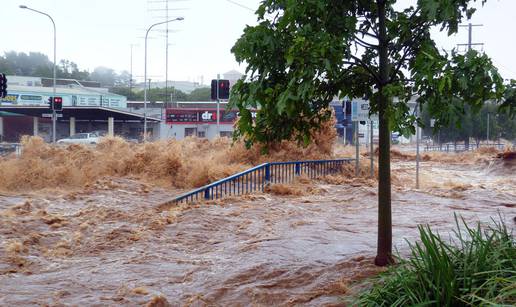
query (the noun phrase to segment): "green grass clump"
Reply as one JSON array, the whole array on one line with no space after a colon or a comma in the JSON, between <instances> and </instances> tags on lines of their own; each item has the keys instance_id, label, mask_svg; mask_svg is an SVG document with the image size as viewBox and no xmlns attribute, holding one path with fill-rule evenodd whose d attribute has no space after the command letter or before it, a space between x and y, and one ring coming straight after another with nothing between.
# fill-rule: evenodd
<instances>
[{"instance_id":1,"label":"green grass clump","mask_svg":"<svg viewBox=\"0 0 516 307\"><path fill-rule=\"evenodd\" d=\"M420 241L414 244L410 244L411 256L407 259L399 259L398 265L394 266L374 279L372 288L361 293L354 304L358 306L516 306L516 257L515 240L501 218L499 222L493 221L495 224L482 229L479 222L475 228L468 227L464 220L456 218L455 240L445 240L437 233L431 230L429 226L419 226Z\"/></svg>"}]
</instances>

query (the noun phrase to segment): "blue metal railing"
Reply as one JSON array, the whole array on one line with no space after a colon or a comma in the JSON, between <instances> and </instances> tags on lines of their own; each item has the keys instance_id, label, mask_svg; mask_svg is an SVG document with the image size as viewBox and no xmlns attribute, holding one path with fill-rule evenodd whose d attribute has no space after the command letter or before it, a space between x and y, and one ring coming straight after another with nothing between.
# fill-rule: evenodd
<instances>
[{"instance_id":1,"label":"blue metal railing","mask_svg":"<svg viewBox=\"0 0 516 307\"><path fill-rule=\"evenodd\" d=\"M480 144L479 145L475 144L470 144L466 146L465 144L461 144L445 143L446 144L436 145L426 145L424 148L425 151L435 151L452 152L456 152L471 151L479 149L481 147L493 147L497 149L498 150L503 150L505 145L502 143Z\"/></svg>"},{"instance_id":2,"label":"blue metal railing","mask_svg":"<svg viewBox=\"0 0 516 307\"><path fill-rule=\"evenodd\" d=\"M217 181L181 195L170 201L173 203L187 203L205 200L213 200L222 198L227 196L248 194L257 191L263 191L267 184L284 183L292 182L298 176L305 175L311 178L315 178L340 172L344 164L355 160L353 159L336 159L334 160L321 160L301 161L279 162L264 163L247 170Z\"/></svg>"}]
</instances>

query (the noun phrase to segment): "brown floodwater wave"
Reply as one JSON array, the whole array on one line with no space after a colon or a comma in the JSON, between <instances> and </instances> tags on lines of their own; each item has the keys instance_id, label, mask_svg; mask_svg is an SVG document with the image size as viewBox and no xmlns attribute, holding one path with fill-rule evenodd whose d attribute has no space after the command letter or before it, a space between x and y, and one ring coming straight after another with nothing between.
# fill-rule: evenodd
<instances>
[{"instance_id":1,"label":"brown floodwater wave","mask_svg":"<svg viewBox=\"0 0 516 307\"><path fill-rule=\"evenodd\" d=\"M105 138L96 146L75 145L61 146L51 146L38 137L23 137L21 141L23 150L20 157L10 156L0 158L0 192L11 193L33 192L50 188L60 188L64 189L81 188L107 176L120 178L133 177L154 185L186 189L201 186L264 162L306 159L323 159L332 157L336 134L333 121L328 121L318 130L313 132L314 142L305 147L299 147L297 141L286 141L270 146L267 154L263 155L261 146L255 146L247 150L242 142L232 143L231 139L221 138L210 141L205 139L189 138L180 141L172 140L149 142L142 144L132 144L120 138Z\"/></svg>"},{"instance_id":2,"label":"brown floodwater wave","mask_svg":"<svg viewBox=\"0 0 516 307\"><path fill-rule=\"evenodd\" d=\"M361 179L359 183L335 176L316 184L302 179L293 185L274 189L270 192L210 203L179 207L161 205L179 191L153 187L134 180L114 178L97 181L81 191L27 196L0 196L0 306L57 305L137 305L164 306L165 302L172 306L261 306L280 305L333 306L345 304L341 297L355 293L364 279L378 273L380 269L372 265L376 244L377 206L377 190L375 180ZM460 214L469 222L480 221L486 223L499 214L511 221L515 215L516 199L516 179L514 174L491 173L488 165L449 165L429 161L422 164L422 176L427 176L421 189L412 188L413 162L402 161L394 164L393 171L399 179L393 190L393 234L396 247L406 252L406 242L417 239L417 224L428 224L445 235L454 226L454 213Z\"/></svg>"}]
</instances>

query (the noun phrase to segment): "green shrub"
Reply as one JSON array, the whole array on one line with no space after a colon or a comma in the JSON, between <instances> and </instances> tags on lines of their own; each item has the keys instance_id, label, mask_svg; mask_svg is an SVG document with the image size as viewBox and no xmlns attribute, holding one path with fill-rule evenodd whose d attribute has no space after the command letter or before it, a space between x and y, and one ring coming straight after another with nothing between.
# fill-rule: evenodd
<instances>
[{"instance_id":1,"label":"green shrub","mask_svg":"<svg viewBox=\"0 0 516 307\"><path fill-rule=\"evenodd\" d=\"M515 242L511 232L507 228L502 219L498 222L494 221L493 225L482 228L479 222L475 228L468 227L464 220L456 218L455 240L445 240L428 226L419 226L420 241L414 244L410 244L411 256L407 259L398 258L398 265L394 266L374 279L372 288L360 294L354 304L358 306L493 306L516 306L516 257Z\"/></svg>"}]
</instances>

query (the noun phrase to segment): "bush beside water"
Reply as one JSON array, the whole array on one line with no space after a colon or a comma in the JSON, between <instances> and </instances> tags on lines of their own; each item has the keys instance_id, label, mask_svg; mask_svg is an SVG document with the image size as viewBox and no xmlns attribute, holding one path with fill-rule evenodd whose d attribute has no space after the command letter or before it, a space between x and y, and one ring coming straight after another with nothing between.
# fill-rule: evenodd
<instances>
[{"instance_id":1,"label":"bush beside water","mask_svg":"<svg viewBox=\"0 0 516 307\"><path fill-rule=\"evenodd\" d=\"M372 280L373 284L372 288L360 294L357 300L354 304L358 306L516 306L516 253L514 237L501 218L492 225L482 228L478 223L476 227L469 227L464 220L456 218L456 229L454 233L456 239L446 240L428 226L419 226L420 241L410 245L411 253L409 259L399 259L398 264Z\"/></svg>"}]
</instances>

